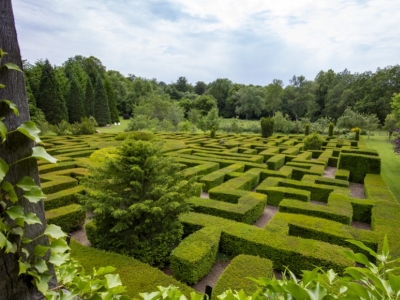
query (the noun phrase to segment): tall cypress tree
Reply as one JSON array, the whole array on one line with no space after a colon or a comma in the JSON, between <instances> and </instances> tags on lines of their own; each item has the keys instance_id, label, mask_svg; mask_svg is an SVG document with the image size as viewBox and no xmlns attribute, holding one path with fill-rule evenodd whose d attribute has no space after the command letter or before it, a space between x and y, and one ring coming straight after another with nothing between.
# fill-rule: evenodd
<instances>
[{"instance_id":1,"label":"tall cypress tree","mask_svg":"<svg viewBox=\"0 0 400 300\"><path fill-rule=\"evenodd\" d=\"M101 76L98 74L96 78L95 91L94 96L95 94L94 101L94 116L99 126L105 126L106 124L110 124L110 111L109 109L107 96L103 83Z\"/></svg>"},{"instance_id":2,"label":"tall cypress tree","mask_svg":"<svg viewBox=\"0 0 400 300\"><path fill-rule=\"evenodd\" d=\"M78 122L82 119L81 118L85 116L84 103L84 92L81 86L78 81L74 75L72 75L70 79L69 91L67 97L67 104L69 119L70 123Z\"/></svg>"},{"instance_id":3,"label":"tall cypress tree","mask_svg":"<svg viewBox=\"0 0 400 300\"><path fill-rule=\"evenodd\" d=\"M104 83L104 86L106 91L110 113L111 122L113 123L115 122L119 122L118 110L117 108L116 97L110 81L107 77Z\"/></svg>"},{"instance_id":4,"label":"tall cypress tree","mask_svg":"<svg viewBox=\"0 0 400 300\"><path fill-rule=\"evenodd\" d=\"M57 80L55 72L50 62L46 58L42 71L38 96L36 99L37 107L41 109L44 113L48 122L51 124L57 124L64 120L68 121L68 114L65 101L62 94L59 83Z\"/></svg>"},{"instance_id":5,"label":"tall cypress tree","mask_svg":"<svg viewBox=\"0 0 400 300\"><path fill-rule=\"evenodd\" d=\"M94 91L93 86L89 77L88 76L86 82L85 99L84 103L86 115L87 117L94 116Z\"/></svg>"}]
</instances>

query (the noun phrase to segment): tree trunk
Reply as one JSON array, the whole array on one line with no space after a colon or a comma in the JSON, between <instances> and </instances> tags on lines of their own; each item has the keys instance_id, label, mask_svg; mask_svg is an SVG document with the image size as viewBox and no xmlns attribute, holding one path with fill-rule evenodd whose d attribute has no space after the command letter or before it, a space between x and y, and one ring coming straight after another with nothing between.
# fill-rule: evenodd
<instances>
[{"instance_id":1,"label":"tree trunk","mask_svg":"<svg viewBox=\"0 0 400 300\"><path fill-rule=\"evenodd\" d=\"M5 117L4 122L9 131L15 129L22 123L29 120L29 114L27 97L24 80L24 73L3 68L0 71L0 83L6 86L4 89L0 89L0 99L6 99L11 101L17 105L19 112L19 117L13 114L11 110L4 104L0 104L0 117ZM19 270L18 262L16 256L12 254L5 254L0 251L0 299L19 299L38 299L42 298L41 294L37 291L30 276L18 276ZM4 56L1 64L9 62L15 63L22 69L22 64L12 8L11 0L0 0L0 48L9 54ZM8 164L17 160L31 155L31 149L33 146L33 142L18 132L7 136L7 141L0 145L0 157ZM23 176L31 176L39 185L39 179L36 160L32 158L12 166L4 179L15 185ZM33 212L37 215L44 225L46 225L44 211L43 200L36 204L31 203L24 199L20 199L19 204L24 207L25 213ZM45 226L37 224L25 227L27 237L33 238L43 233ZM48 244L47 237L42 237L30 246L30 253L38 242L43 245Z\"/></svg>"}]
</instances>

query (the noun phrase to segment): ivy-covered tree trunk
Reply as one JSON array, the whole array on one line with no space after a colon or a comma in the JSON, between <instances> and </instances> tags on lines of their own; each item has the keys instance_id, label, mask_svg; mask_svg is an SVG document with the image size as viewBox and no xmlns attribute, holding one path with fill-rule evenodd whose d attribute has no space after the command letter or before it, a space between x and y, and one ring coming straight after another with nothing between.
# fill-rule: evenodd
<instances>
[{"instance_id":1,"label":"ivy-covered tree trunk","mask_svg":"<svg viewBox=\"0 0 400 300\"><path fill-rule=\"evenodd\" d=\"M6 99L11 101L17 105L19 112L19 116L14 115L6 105L0 103L0 118L5 117L3 121L6 125L9 131L15 129L22 123L29 120L29 114L27 96L25 86L23 73L5 68L0 68L0 83L5 85L5 88L0 89L0 99ZM26 277L18 276L19 271L18 258L12 254L6 254L0 250L0 300L6 299L9 300L40 299L42 297L31 282L32 278ZM22 69L22 64L12 8L11 0L2 0L0 3L0 48L8 54L3 57L1 64L12 62L17 65ZM33 142L18 132L7 136L7 142L0 144L0 157L8 164L24 157L31 155L31 149L33 146ZM12 166L4 179L14 184L24 176L31 176L38 185L39 181L36 159L29 159ZM19 204L24 207L25 213L29 212L33 212L39 217L43 224L46 224L44 212L44 207L42 201L37 204L30 203L25 199L19 200ZM26 235L31 238L35 237L43 233L45 227L41 225L32 225L26 228ZM38 243L44 244L48 243L46 236L38 239L36 243L32 243L30 251L32 251L34 246Z\"/></svg>"}]
</instances>

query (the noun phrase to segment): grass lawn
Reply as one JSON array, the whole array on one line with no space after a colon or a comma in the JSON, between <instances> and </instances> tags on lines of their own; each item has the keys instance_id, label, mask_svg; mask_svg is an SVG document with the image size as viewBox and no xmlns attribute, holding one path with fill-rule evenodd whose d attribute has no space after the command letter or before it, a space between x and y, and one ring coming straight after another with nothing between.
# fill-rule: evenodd
<instances>
[{"instance_id":1,"label":"grass lawn","mask_svg":"<svg viewBox=\"0 0 400 300\"><path fill-rule=\"evenodd\" d=\"M120 119L120 125L113 125L113 124L109 127L99 127L96 129L102 133L119 133L124 132L124 131L127 127L130 120L124 120L121 116Z\"/></svg>"},{"instance_id":2,"label":"grass lawn","mask_svg":"<svg viewBox=\"0 0 400 300\"><path fill-rule=\"evenodd\" d=\"M376 135L369 138L369 139L365 136L363 136L367 148L374 149L378 151L381 158L381 173L383 178L395 196L398 202L400 202L400 155L396 155L393 149L393 145L388 141L387 136Z\"/></svg>"}]
</instances>

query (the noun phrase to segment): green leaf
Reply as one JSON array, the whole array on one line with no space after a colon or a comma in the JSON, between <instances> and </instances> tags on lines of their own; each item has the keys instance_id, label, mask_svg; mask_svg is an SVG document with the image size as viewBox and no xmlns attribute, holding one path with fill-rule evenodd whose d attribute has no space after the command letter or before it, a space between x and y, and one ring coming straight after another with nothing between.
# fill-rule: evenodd
<instances>
[{"instance_id":1,"label":"green leaf","mask_svg":"<svg viewBox=\"0 0 400 300\"><path fill-rule=\"evenodd\" d=\"M2 89L6 87L5 86L4 84L0 84L0 88Z\"/></svg>"},{"instance_id":2,"label":"green leaf","mask_svg":"<svg viewBox=\"0 0 400 300\"><path fill-rule=\"evenodd\" d=\"M46 260L40 259L36 262L35 261L34 267L37 269L39 273L43 273L48 270L48 267L45 261Z\"/></svg>"},{"instance_id":3,"label":"green leaf","mask_svg":"<svg viewBox=\"0 0 400 300\"><path fill-rule=\"evenodd\" d=\"M319 300L323 299L326 294L327 296L327 290L323 287L321 287L319 281L314 288L307 290L308 294L309 295L311 300Z\"/></svg>"},{"instance_id":4,"label":"green leaf","mask_svg":"<svg viewBox=\"0 0 400 300\"><path fill-rule=\"evenodd\" d=\"M7 163L2 159L0 157L0 183L4 178L9 169L9 167Z\"/></svg>"},{"instance_id":5,"label":"green leaf","mask_svg":"<svg viewBox=\"0 0 400 300\"><path fill-rule=\"evenodd\" d=\"M111 273L115 271L116 269L116 268L111 266L107 266L105 267L100 267L99 270L95 273L98 275L102 275Z\"/></svg>"},{"instance_id":6,"label":"green leaf","mask_svg":"<svg viewBox=\"0 0 400 300\"><path fill-rule=\"evenodd\" d=\"M0 120L0 132L1 142L4 142L6 140L6 136L8 131L7 128L4 123Z\"/></svg>"},{"instance_id":7,"label":"green leaf","mask_svg":"<svg viewBox=\"0 0 400 300\"><path fill-rule=\"evenodd\" d=\"M364 286L360 285L356 283L351 282L347 284L348 290L351 293L363 298L364 299L371 300L370 294L368 292L368 288Z\"/></svg>"},{"instance_id":8,"label":"green leaf","mask_svg":"<svg viewBox=\"0 0 400 300\"><path fill-rule=\"evenodd\" d=\"M19 116L19 112L17 106L12 102L8 100L4 99L0 101L0 103L4 103L8 105L11 110L13 111L16 116Z\"/></svg>"},{"instance_id":9,"label":"green leaf","mask_svg":"<svg viewBox=\"0 0 400 300\"><path fill-rule=\"evenodd\" d=\"M20 179L16 185L18 187L24 190L25 191L29 191L34 188L39 186L35 183L33 178L29 176L25 176L21 179Z\"/></svg>"},{"instance_id":10,"label":"green leaf","mask_svg":"<svg viewBox=\"0 0 400 300\"><path fill-rule=\"evenodd\" d=\"M159 296L160 298L161 293L159 292L152 292L150 293L139 293L139 294L143 299L144 300L149 300L158 299Z\"/></svg>"},{"instance_id":11,"label":"green leaf","mask_svg":"<svg viewBox=\"0 0 400 300\"><path fill-rule=\"evenodd\" d=\"M362 242L354 240L346 240L346 241L351 243L368 252L372 255L372 256L377 257L377 253L370 248L364 245Z\"/></svg>"},{"instance_id":12,"label":"green leaf","mask_svg":"<svg viewBox=\"0 0 400 300\"><path fill-rule=\"evenodd\" d=\"M385 235L384 238L382 252L385 257L388 257L389 253L389 247L387 237L387 235Z\"/></svg>"},{"instance_id":13,"label":"green leaf","mask_svg":"<svg viewBox=\"0 0 400 300\"><path fill-rule=\"evenodd\" d=\"M6 212L9 217L14 220L18 218L25 218L25 216L24 211L22 206L17 205L9 208Z\"/></svg>"},{"instance_id":14,"label":"green leaf","mask_svg":"<svg viewBox=\"0 0 400 300\"><path fill-rule=\"evenodd\" d=\"M395 275L391 274L389 274L389 281L392 288L396 293L400 291L400 276Z\"/></svg>"},{"instance_id":15,"label":"green leaf","mask_svg":"<svg viewBox=\"0 0 400 300\"><path fill-rule=\"evenodd\" d=\"M45 246L43 246L39 244L40 245L36 245L34 249L34 255L40 256L44 256L49 249L49 247Z\"/></svg>"},{"instance_id":16,"label":"green leaf","mask_svg":"<svg viewBox=\"0 0 400 300\"><path fill-rule=\"evenodd\" d=\"M19 126L16 130L23 134L27 137L33 140L37 143L41 142L41 141L38 134L40 133L40 130L37 128L35 123L31 121L27 121Z\"/></svg>"},{"instance_id":17,"label":"green leaf","mask_svg":"<svg viewBox=\"0 0 400 300\"><path fill-rule=\"evenodd\" d=\"M42 159L51 163L56 163L57 161L57 159L48 154L44 148L39 146L32 148L33 152L32 151L32 156L39 159Z\"/></svg>"},{"instance_id":18,"label":"green leaf","mask_svg":"<svg viewBox=\"0 0 400 300\"><path fill-rule=\"evenodd\" d=\"M370 266L370 263L368 259L364 254L358 253L354 253L350 251L344 250L346 251L343 251L346 257L349 259L362 264L366 266Z\"/></svg>"},{"instance_id":19,"label":"green leaf","mask_svg":"<svg viewBox=\"0 0 400 300\"><path fill-rule=\"evenodd\" d=\"M60 266L65 263L67 258L68 258L68 254L64 255L65 254L52 253L52 254L49 259L49 262L56 266Z\"/></svg>"},{"instance_id":20,"label":"green leaf","mask_svg":"<svg viewBox=\"0 0 400 300\"><path fill-rule=\"evenodd\" d=\"M25 271L30 268L30 264L24 261L22 257L20 257L18 261L19 265L19 272L18 276L19 275L27 272Z\"/></svg>"},{"instance_id":21,"label":"green leaf","mask_svg":"<svg viewBox=\"0 0 400 300\"><path fill-rule=\"evenodd\" d=\"M42 223L38 217L35 213L29 212L25 217L24 221L28 224L30 225L35 224L42 224Z\"/></svg>"},{"instance_id":22,"label":"green leaf","mask_svg":"<svg viewBox=\"0 0 400 300\"><path fill-rule=\"evenodd\" d=\"M112 288L123 285L120 279L119 274L108 274L104 276L106 280L107 286L109 289Z\"/></svg>"},{"instance_id":23,"label":"green leaf","mask_svg":"<svg viewBox=\"0 0 400 300\"><path fill-rule=\"evenodd\" d=\"M35 279L35 284L37 288L41 293L45 294L48 289L48 282L44 276L40 276L39 279Z\"/></svg>"},{"instance_id":24,"label":"green leaf","mask_svg":"<svg viewBox=\"0 0 400 300\"><path fill-rule=\"evenodd\" d=\"M6 247L8 239L7 241L7 239L1 231L0 232L0 249L4 248L5 247Z\"/></svg>"},{"instance_id":25,"label":"green leaf","mask_svg":"<svg viewBox=\"0 0 400 300\"><path fill-rule=\"evenodd\" d=\"M43 193L40 187L37 186L35 187L23 194L23 197L27 199L29 202L36 203L40 201L42 199L46 198L46 197Z\"/></svg>"},{"instance_id":26,"label":"green leaf","mask_svg":"<svg viewBox=\"0 0 400 300\"><path fill-rule=\"evenodd\" d=\"M11 233L15 235L19 235L21 238L24 234L24 229L21 227L14 227L11 231Z\"/></svg>"},{"instance_id":27,"label":"green leaf","mask_svg":"<svg viewBox=\"0 0 400 300\"><path fill-rule=\"evenodd\" d=\"M12 63L6 63L1 66L2 68L5 67L9 70L14 70L22 72L21 70L16 64Z\"/></svg>"},{"instance_id":28,"label":"green leaf","mask_svg":"<svg viewBox=\"0 0 400 300\"><path fill-rule=\"evenodd\" d=\"M321 269L317 268L315 268L311 271L303 271L303 275L302 276L304 285L306 286L311 282L317 279L318 277L318 271Z\"/></svg>"},{"instance_id":29,"label":"green leaf","mask_svg":"<svg viewBox=\"0 0 400 300\"><path fill-rule=\"evenodd\" d=\"M306 290L298 285L298 284L292 282L288 282L288 283L285 288L290 294L294 295L296 299L307 299L309 295L308 294Z\"/></svg>"},{"instance_id":30,"label":"green leaf","mask_svg":"<svg viewBox=\"0 0 400 300\"><path fill-rule=\"evenodd\" d=\"M4 181L1 187L7 194L9 199L12 203L14 203L18 201L18 197L14 189L14 186L10 183L8 181Z\"/></svg>"},{"instance_id":31,"label":"green leaf","mask_svg":"<svg viewBox=\"0 0 400 300\"><path fill-rule=\"evenodd\" d=\"M49 224L51 225L48 225L44 233L44 235L51 237L55 239L58 239L62 237L65 237L66 235L59 226L53 224Z\"/></svg>"},{"instance_id":32,"label":"green leaf","mask_svg":"<svg viewBox=\"0 0 400 300\"><path fill-rule=\"evenodd\" d=\"M53 253L55 253L60 254L65 252L70 249L66 241L60 238L59 238L55 240L50 244L50 247Z\"/></svg>"}]
</instances>

